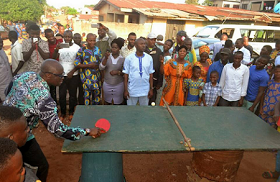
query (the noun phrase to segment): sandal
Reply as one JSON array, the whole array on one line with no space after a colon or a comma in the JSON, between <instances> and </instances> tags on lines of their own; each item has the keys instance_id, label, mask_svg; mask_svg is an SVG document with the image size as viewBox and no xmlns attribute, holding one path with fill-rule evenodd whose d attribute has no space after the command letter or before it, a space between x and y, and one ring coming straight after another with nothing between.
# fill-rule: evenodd
<instances>
[{"instance_id":1,"label":"sandal","mask_svg":"<svg viewBox=\"0 0 280 182\"><path fill-rule=\"evenodd\" d=\"M262 174L263 178L268 179L278 179L278 178L280 175L280 173L276 171L272 172L273 171L269 171L265 172Z\"/></svg>"}]
</instances>

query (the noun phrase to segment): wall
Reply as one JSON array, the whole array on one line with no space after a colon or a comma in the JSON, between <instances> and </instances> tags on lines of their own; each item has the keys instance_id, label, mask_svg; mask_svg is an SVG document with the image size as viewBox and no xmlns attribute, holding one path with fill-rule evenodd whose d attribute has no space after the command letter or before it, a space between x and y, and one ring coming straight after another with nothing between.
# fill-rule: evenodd
<instances>
[{"instance_id":1,"label":"wall","mask_svg":"<svg viewBox=\"0 0 280 182\"><path fill-rule=\"evenodd\" d=\"M166 27L166 24L167 20L163 19L153 19L152 29L151 32L155 33L157 35L161 34L161 36L162 34L165 40Z\"/></svg>"}]
</instances>

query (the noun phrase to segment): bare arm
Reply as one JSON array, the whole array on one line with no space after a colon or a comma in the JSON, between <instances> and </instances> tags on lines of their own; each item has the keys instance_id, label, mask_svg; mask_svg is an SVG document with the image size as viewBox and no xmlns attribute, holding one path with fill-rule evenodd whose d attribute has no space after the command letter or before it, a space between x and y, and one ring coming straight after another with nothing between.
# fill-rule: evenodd
<instances>
[{"instance_id":1,"label":"bare arm","mask_svg":"<svg viewBox=\"0 0 280 182\"><path fill-rule=\"evenodd\" d=\"M217 106L219 102L220 98L220 96L218 96L214 105L212 106Z\"/></svg>"},{"instance_id":2,"label":"bare arm","mask_svg":"<svg viewBox=\"0 0 280 182\"><path fill-rule=\"evenodd\" d=\"M44 52L38 45L38 51L41 56L44 60L49 58L49 53Z\"/></svg>"},{"instance_id":3,"label":"bare arm","mask_svg":"<svg viewBox=\"0 0 280 182\"><path fill-rule=\"evenodd\" d=\"M14 72L15 73L12 73L13 76L17 75L18 71L23 67L24 63L24 61L20 61L18 65L18 66Z\"/></svg>"},{"instance_id":4,"label":"bare arm","mask_svg":"<svg viewBox=\"0 0 280 182\"><path fill-rule=\"evenodd\" d=\"M124 74L124 96L127 100L129 96L128 87L128 83L127 85L128 81L128 74Z\"/></svg>"},{"instance_id":5,"label":"bare arm","mask_svg":"<svg viewBox=\"0 0 280 182\"><path fill-rule=\"evenodd\" d=\"M150 74L149 82L150 84L150 89L148 94L148 98L152 98L153 94L153 74Z\"/></svg>"},{"instance_id":6,"label":"bare arm","mask_svg":"<svg viewBox=\"0 0 280 182\"><path fill-rule=\"evenodd\" d=\"M254 112L255 107L258 105L264 92L266 88L267 87L259 87L258 93L256 98L253 104L249 109L250 111Z\"/></svg>"}]
</instances>

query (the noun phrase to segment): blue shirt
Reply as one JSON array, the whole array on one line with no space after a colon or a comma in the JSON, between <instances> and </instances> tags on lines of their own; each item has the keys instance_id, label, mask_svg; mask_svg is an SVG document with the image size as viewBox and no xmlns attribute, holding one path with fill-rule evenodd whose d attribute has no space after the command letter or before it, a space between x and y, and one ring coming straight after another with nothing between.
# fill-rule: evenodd
<instances>
[{"instance_id":1,"label":"blue shirt","mask_svg":"<svg viewBox=\"0 0 280 182\"><path fill-rule=\"evenodd\" d=\"M255 101L256 98L258 93L259 87L267 87L269 79L269 75L267 73L265 69L259 70L257 70L255 65L254 65L249 68L250 73L248 86L247 93L247 94L245 98L247 101L251 101L251 102Z\"/></svg>"},{"instance_id":2,"label":"blue shirt","mask_svg":"<svg viewBox=\"0 0 280 182\"><path fill-rule=\"evenodd\" d=\"M123 68L123 73L128 74L129 77L128 82L128 90L130 97L138 97L147 96L150 88L149 77L150 79L150 74L154 73L153 65L153 61L152 57L148 54L144 52L142 57L138 57L135 53L130 55L126 57Z\"/></svg>"},{"instance_id":3,"label":"blue shirt","mask_svg":"<svg viewBox=\"0 0 280 182\"><path fill-rule=\"evenodd\" d=\"M221 60L214 62L213 62L212 66L211 64L207 73L207 78L206 83L209 82L210 82L210 73L213 71L217 71L219 74L218 84L220 81L220 80L223 68L224 68L224 66L221 61Z\"/></svg>"}]
</instances>

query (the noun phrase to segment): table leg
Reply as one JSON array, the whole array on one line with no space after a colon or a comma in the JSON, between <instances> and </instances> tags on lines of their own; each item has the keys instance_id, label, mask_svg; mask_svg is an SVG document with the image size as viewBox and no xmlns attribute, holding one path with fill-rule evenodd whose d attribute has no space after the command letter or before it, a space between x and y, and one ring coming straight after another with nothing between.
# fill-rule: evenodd
<instances>
[{"instance_id":1,"label":"table leg","mask_svg":"<svg viewBox=\"0 0 280 182\"><path fill-rule=\"evenodd\" d=\"M105 182L103 181L110 182L122 182L124 181L123 170L123 162L122 153L110 153L106 152L108 153L83 153L82 162L81 182Z\"/></svg>"}]
</instances>

